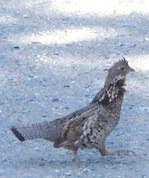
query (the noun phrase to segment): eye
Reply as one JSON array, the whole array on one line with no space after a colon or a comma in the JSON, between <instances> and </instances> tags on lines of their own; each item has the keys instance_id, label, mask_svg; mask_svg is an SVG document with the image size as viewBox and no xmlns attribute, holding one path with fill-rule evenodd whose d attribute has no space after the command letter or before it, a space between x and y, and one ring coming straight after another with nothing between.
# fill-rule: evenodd
<instances>
[{"instance_id":1,"label":"eye","mask_svg":"<svg viewBox=\"0 0 149 178\"><path fill-rule=\"evenodd\" d=\"M121 67L120 69L121 71L125 71L125 67Z\"/></svg>"}]
</instances>

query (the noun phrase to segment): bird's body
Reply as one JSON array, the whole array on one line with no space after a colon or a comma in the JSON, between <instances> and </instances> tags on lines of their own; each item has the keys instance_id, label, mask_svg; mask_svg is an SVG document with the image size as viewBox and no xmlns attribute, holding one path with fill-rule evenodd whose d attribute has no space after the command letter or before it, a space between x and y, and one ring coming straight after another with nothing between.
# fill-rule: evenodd
<instances>
[{"instance_id":1,"label":"bird's body","mask_svg":"<svg viewBox=\"0 0 149 178\"><path fill-rule=\"evenodd\" d=\"M100 91L94 98L89 105L62 118L60 118L50 122L46 122L24 126L18 127L11 127L13 132L20 141L22 141L30 139L43 138L48 140L54 142L54 147L58 148L63 147L73 151L75 155L79 149L90 148L95 148L100 151L101 155L106 155L110 153L106 149L105 145L105 141L108 135L113 131L117 124L120 118L121 106L122 106L123 98L125 91L123 87L125 85L126 75L128 72L133 71L128 65L127 60L118 61L114 66L109 69L109 73L106 79L104 87ZM119 66L127 69L124 73L120 71Z\"/></svg>"}]
</instances>

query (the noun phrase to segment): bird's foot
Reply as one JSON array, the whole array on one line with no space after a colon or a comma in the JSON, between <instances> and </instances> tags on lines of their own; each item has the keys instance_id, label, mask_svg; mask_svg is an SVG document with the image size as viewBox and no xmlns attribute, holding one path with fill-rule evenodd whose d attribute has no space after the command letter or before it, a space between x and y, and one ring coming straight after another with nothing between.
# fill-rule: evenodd
<instances>
[{"instance_id":1,"label":"bird's foot","mask_svg":"<svg viewBox=\"0 0 149 178\"><path fill-rule=\"evenodd\" d=\"M74 156L73 160L76 166L79 167L80 167L81 163L80 164L80 160L77 153L77 149L74 149L73 152Z\"/></svg>"},{"instance_id":2,"label":"bird's foot","mask_svg":"<svg viewBox=\"0 0 149 178\"><path fill-rule=\"evenodd\" d=\"M76 155L73 160L73 161L78 168L79 166L80 168L81 164L79 157Z\"/></svg>"},{"instance_id":3,"label":"bird's foot","mask_svg":"<svg viewBox=\"0 0 149 178\"><path fill-rule=\"evenodd\" d=\"M105 152L107 153L102 156L115 155L135 155L137 154L133 151L129 150L116 150L112 151L107 151Z\"/></svg>"}]
</instances>

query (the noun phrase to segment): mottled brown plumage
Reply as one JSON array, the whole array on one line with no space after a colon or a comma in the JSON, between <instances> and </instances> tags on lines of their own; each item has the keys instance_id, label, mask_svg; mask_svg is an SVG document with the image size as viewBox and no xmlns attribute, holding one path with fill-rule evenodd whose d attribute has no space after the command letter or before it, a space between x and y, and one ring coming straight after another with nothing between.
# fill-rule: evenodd
<instances>
[{"instance_id":1,"label":"mottled brown plumage","mask_svg":"<svg viewBox=\"0 0 149 178\"><path fill-rule=\"evenodd\" d=\"M129 67L128 62L124 59L114 64L109 70L105 82L104 86L96 96L95 96L90 104L84 108L72 113L65 117L54 120L54 121L35 124L24 126L12 127L11 129L12 131L20 141L24 141L30 139L43 138L48 140L54 142L54 147L58 148L60 147L64 147L72 151L76 156L78 149L90 148L94 148L98 149L103 156L111 153L106 150L105 141L108 135L113 131L117 124L120 118L121 106L122 106L123 98L125 91L124 87L126 79L126 75L130 72L135 70ZM75 158L77 162L77 157L75 157Z\"/></svg>"}]
</instances>

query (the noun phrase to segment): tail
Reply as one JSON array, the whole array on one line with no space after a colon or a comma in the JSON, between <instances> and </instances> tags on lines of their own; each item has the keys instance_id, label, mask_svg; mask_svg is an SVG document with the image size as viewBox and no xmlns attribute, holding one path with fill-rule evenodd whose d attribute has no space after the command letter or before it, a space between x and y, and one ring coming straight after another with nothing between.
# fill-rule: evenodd
<instances>
[{"instance_id":1,"label":"tail","mask_svg":"<svg viewBox=\"0 0 149 178\"><path fill-rule=\"evenodd\" d=\"M16 137L22 142L26 140L25 139L23 135L16 129L18 128L12 127L11 130Z\"/></svg>"},{"instance_id":2,"label":"tail","mask_svg":"<svg viewBox=\"0 0 149 178\"><path fill-rule=\"evenodd\" d=\"M25 126L17 127L12 127L11 130L16 137L22 142L26 140L30 140L39 138L48 139L51 141L55 141L57 138L58 137L59 137L61 133L58 131L61 131L57 129L54 123L50 122L42 122L44 123L39 123Z\"/></svg>"}]
</instances>

